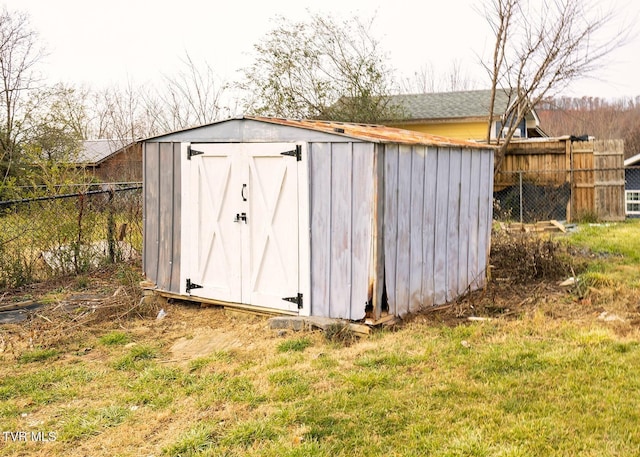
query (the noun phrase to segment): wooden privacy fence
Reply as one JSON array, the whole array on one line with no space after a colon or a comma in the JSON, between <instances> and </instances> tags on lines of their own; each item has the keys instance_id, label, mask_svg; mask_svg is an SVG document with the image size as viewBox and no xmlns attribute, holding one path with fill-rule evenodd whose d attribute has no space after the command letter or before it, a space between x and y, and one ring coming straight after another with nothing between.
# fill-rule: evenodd
<instances>
[{"instance_id":1,"label":"wooden privacy fence","mask_svg":"<svg viewBox=\"0 0 640 457\"><path fill-rule=\"evenodd\" d=\"M530 222L547 218L574 221L585 219L605 221L619 221L625 219L625 207L624 144L622 140L593 140L581 141L571 137L553 138L553 139L518 141L511 145L494 180L494 194L498 211L512 219L526 219ZM539 206L540 212L529 210Z\"/></svg>"}]
</instances>

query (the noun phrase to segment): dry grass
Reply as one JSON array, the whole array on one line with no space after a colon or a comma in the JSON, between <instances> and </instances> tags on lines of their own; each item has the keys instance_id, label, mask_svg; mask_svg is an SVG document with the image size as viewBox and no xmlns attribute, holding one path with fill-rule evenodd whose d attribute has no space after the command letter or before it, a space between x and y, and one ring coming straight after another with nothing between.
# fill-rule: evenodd
<instances>
[{"instance_id":1,"label":"dry grass","mask_svg":"<svg viewBox=\"0 0 640 457\"><path fill-rule=\"evenodd\" d=\"M392 330L375 331L368 339L348 339L336 328L337 337L330 341L322 332L280 332L267 329L265 317L181 303L165 303L166 318L156 319L157 308L141 309L135 286L138 269L104 270L99 276L23 289L15 299L49 297L49 305L26 323L0 326L0 422L6 430L56 432L56 442L0 443L0 455L84 456L89 455L209 455L288 456L380 455L489 456L639 455L640 387L635 368L640 362L640 294L632 284L617 279L622 271L632 275L636 265L619 256L595 258L597 262L612 260L605 268L592 269L593 259L581 273L584 289L557 286L568 263L556 270L553 259L545 259L545 277L526 281L508 273L519 265L514 254L513 264L496 267L488 289L471 294L441 311L418 314ZM79 293L103 297L102 302L85 302L74 311L64 311L65 296ZM545 250L533 240L535 253L580 253L579 263L593 250L562 245ZM492 319L470 323L468 316L484 316Z\"/></svg>"}]
</instances>

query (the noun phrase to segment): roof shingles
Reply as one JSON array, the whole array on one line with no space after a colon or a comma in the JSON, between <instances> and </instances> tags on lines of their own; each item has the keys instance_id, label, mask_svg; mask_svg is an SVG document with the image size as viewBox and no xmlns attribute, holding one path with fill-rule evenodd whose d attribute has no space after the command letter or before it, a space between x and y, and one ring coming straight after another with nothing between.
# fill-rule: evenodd
<instances>
[{"instance_id":1,"label":"roof shingles","mask_svg":"<svg viewBox=\"0 0 640 457\"><path fill-rule=\"evenodd\" d=\"M491 90L475 90L471 91L395 95L390 97L391 104L398 106L404 119L409 120L445 119L488 117ZM498 90L496 96L494 112L498 115L506 111L510 102L509 92Z\"/></svg>"}]
</instances>

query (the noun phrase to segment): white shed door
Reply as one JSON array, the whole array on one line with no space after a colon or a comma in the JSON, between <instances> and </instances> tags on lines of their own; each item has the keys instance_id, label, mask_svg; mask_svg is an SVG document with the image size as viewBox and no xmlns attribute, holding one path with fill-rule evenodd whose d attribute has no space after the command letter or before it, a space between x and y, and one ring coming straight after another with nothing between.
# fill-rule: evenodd
<instances>
[{"instance_id":1,"label":"white shed door","mask_svg":"<svg viewBox=\"0 0 640 457\"><path fill-rule=\"evenodd\" d=\"M186 274L185 284L182 285L186 293L222 301L241 302L241 232L231 215L240 209L230 194L238 185L238 162L231 149L220 145L194 145L193 150L205 151L204 154L192 156L189 160L188 152L183 152L183 181L182 201L182 228L184 232L181 270L185 270Z\"/></svg>"},{"instance_id":2,"label":"white shed door","mask_svg":"<svg viewBox=\"0 0 640 457\"><path fill-rule=\"evenodd\" d=\"M184 239L183 248L187 251L182 266L191 289L185 291L195 296L228 302L240 303L279 310L298 311L297 297L300 291L299 274L299 163L294 152L297 145L277 143L237 144L191 144L191 150L197 153L183 159L183 206L182 227L190 233Z\"/></svg>"}]
</instances>

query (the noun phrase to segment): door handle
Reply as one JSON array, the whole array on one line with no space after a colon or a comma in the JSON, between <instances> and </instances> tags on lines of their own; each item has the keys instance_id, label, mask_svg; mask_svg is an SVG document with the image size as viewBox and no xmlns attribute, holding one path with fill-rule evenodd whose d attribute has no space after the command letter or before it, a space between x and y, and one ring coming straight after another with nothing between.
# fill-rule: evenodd
<instances>
[{"instance_id":1,"label":"door handle","mask_svg":"<svg viewBox=\"0 0 640 457\"><path fill-rule=\"evenodd\" d=\"M247 186L247 184L243 184L242 187L241 192L241 196L243 201L247 201L247 199L244 194L245 189Z\"/></svg>"},{"instance_id":2,"label":"door handle","mask_svg":"<svg viewBox=\"0 0 640 457\"><path fill-rule=\"evenodd\" d=\"M241 213L237 213L235 218L234 221L235 222L239 222L244 221L245 225L247 222L247 216L245 212Z\"/></svg>"}]
</instances>

